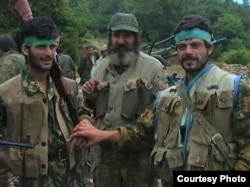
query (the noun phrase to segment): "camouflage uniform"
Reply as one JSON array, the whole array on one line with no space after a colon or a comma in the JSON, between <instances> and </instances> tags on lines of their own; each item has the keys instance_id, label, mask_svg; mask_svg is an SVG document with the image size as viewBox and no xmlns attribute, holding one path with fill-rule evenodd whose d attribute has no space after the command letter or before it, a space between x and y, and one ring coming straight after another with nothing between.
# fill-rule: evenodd
<instances>
[{"instance_id":1,"label":"camouflage uniform","mask_svg":"<svg viewBox=\"0 0 250 187\"><path fill-rule=\"evenodd\" d=\"M164 186L172 186L172 170L228 170L230 169L226 159L238 170L250 170L249 164L250 158L246 155L250 155L249 145L250 103L250 90L245 81L238 79L238 77L220 69L216 66L211 64L205 67L204 71L200 72L187 86L184 82L180 82L178 86L171 87L161 92L156 104L156 124L157 128L156 133L156 143L151 154L152 163L157 167L159 174L164 181ZM212 137L207 133L205 129L200 123L204 123L193 117L193 113L185 107L185 103L181 98L177 89L180 85L188 94L194 107L194 111L199 111L216 130L222 137L225 144L226 160L219 150L212 142Z\"/></svg>"},{"instance_id":2,"label":"camouflage uniform","mask_svg":"<svg viewBox=\"0 0 250 187\"><path fill-rule=\"evenodd\" d=\"M26 68L24 68L21 74L6 82L0 86L1 103L0 112L0 129L7 128L7 139L10 141L19 142L23 140L27 134L29 134L31 143L36 145L34 149L25 150L9 148L10 155L10 165L12 174L20 177L21 186L46 187L85 187L82 178L85 174L82 172L81 155L81 151L70 152L66 143L70 132L74 126L68 115L66 104L59 96L50 78L47 92L35 81ZM72 94L76 100L78 92L76 83L69 79L65 79ZM83 110L79 107L79 114L83 114Z\"/></svg>"},{"instance_id":3,"label":"camouflage uniform","mask_svg":"<svg viewBox=\"0 0 250 187\"><path fill-rule=\"evenodd\" d=\"M94 186L97 187L154 187L156 184L153 171L151 169L149 161L149 155L153 145L153 130L152 125L148 127L149 122L145 124L140 121L136 121L143 111L147 107L153 102L155 93L163 88L163 67L159 61L152 57L140 51L137 62L129 66L123 73L119 75L110 63L109 56L102 60L93 74L93 78L98 80L99 84L96 91L97 95L92 95L86 98L86 103L93 107L97 128L107 130L116 129L120 129L122 137L118 143L114 143L104 142L98 145L94 153L94 164L93 168L94 176ZM152 113L145 113L145 119L151 119ZM145 133L149 135L144 137Z\"/></svg>"},{"instance_id":4,"label":"camouflage uniform","mask_svg":"<svg viewBox=\"0 0 250 187\"><path fill-rule=\"evenodd\" d=\"M23 55L15 51L11 50L0 57L0 84L13 77L19 74L20 73L22 68L25 64L25 59Z\"/></svg>"}]
</instances>

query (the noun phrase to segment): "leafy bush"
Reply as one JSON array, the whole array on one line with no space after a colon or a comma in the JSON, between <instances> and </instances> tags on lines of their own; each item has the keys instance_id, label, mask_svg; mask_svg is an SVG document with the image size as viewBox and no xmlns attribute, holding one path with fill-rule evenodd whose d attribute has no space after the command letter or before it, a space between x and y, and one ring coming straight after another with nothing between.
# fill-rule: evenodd
<instances>
[{"instance_id":1,"label":"leafy bush","mask_svg":"<svg viewBox=\"0 0 250 187\"><path fill-rule=\"evenodd\" d=\"M224 62L230 64L239 64L246 65L250 63L250 54L248 50L244 49L238 49L240 50L234 49L232 49L228 51L221 54L220 58L219 56L219 61L222 62Z\"/></svg>"}]
</instances>

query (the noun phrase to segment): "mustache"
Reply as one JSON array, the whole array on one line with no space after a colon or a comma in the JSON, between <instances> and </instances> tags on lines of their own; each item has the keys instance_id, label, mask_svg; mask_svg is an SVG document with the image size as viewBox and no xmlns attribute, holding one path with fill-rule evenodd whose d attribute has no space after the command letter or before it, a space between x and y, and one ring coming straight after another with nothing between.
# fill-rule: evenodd
<instances>
[{"instance_id":1,"label":"mustache","mask_svg":"<svg viewBox=\"0 0 250 187\"><path fill-rule=\"evenodd\" d=\"M55 59L51 56L46 56L39 58L44 61L48 61L53 60Z\"/></svg>"},{"instance_id":2,"label":"mustache","mask_svg":"<svg viewBox=\"0 0 250 187\"><path fill-rule=\"evenodd\" d=\"M198 58L196 57L191 57L190 56L182 58L182 61L187 61L198 60Z\"/></svg>"},{"instance_id":3,"label":"mustache","mask_svg":"<svg viewBox=\"0 0 250 187\"><path fill-rule=\"evenodd\" d=\"M109 51L111 54L114 53L121 53L134 51L134 48L126 44L120 44L116 45L110 46Z\"/></svg>"}]
</instances>

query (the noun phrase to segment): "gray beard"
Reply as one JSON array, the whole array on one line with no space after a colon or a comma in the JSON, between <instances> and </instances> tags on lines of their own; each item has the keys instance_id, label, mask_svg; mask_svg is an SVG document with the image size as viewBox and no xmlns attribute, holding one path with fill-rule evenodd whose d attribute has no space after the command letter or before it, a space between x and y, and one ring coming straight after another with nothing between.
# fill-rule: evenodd
<instances>
[{"instance_id":1,"label":"gray beard","mask_svg":"<svg viewBox=\"0 0 250 187\"><path fill-rule=\"evenodd\" d=\"M129 52L125 52L121 54L117 53L114 53L109 55L110 61L111 64L116 67L125 67L123 66L127 67L131 65L132 64L136 63L136 62L138 58L138 54L136 52L130 51Z\"/></svg>"}]
</instances>

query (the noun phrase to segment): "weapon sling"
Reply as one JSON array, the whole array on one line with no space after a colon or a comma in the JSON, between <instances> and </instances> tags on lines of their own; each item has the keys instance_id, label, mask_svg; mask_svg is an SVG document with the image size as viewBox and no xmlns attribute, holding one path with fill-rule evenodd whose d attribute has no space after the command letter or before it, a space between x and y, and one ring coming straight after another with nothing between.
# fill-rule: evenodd
<instances>
[{"instance_id":1,"label":"weapon sling","mask_svg":"<svg viewBox=\"0 0 250 187\"><path fill-rule=\"evenodd\" d=\"M232 169L233 171L233 165L227 156L228 154L227 150L228 150L227 146L224 141L222 136L219 132L218 134L216 130L212 125L212 124L207 121L206 119L199 111L195 110L191 100L185 91L181 86L182 85L177 85L177 90L181 98L184 101L185 105L190 112L192 112L193 116L198 122L199 126L200 124L206 132L211 138L211 142L215 145L218 150L222 155L227 163L231 171Z\"/></svg>"}]
</instances>

